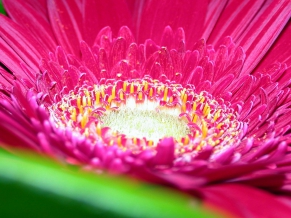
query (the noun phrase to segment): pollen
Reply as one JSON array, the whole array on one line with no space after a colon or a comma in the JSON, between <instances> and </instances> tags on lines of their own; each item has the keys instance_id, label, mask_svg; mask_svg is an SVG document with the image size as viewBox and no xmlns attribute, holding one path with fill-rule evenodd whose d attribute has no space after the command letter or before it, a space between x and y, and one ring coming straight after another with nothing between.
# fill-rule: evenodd
<instances>
[{"instance_id":1,"label":"pollen","mask_svg":"<svg viewBox=\"0 0 291 218\"><path fill-rule=\"evenodd\" d=\"M130 107L123 106L118 109L107 114L101 117L102 126L109 127L114 131L124 134L129 137L145 138L154 142L158 142L160 138L167 137L173 137L177 139L180 139L190 133L189 126L188 128L187 123L184 119L180 119L178 116L170 114L167 110L163 111L158 111L150 109L144 109L138 107L134 109Z\"/></svg>"}]
</instances>

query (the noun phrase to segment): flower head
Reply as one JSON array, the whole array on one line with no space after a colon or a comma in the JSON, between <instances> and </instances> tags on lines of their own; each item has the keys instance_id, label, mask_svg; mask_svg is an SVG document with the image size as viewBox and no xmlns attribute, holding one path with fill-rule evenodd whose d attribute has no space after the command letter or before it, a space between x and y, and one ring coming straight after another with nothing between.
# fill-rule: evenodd
<instances>
[{"instance_id":1,"label":"flower head","mask_svg":"<svg viewBox=\"0 0 291 218\"><path fill-rule=\"evenodd\" d=\"M260 208L253 208L245 204L252 194L280 207L283 215L291 210L284 202L289 189L288 184L290 129L290 44L287 37L290 32L289 20L291 13L291 6L288 0L268 3L258 2L208 2L185 1L181 3L157 1L134 2L128 1L115 1L111 4L107 1L77 1L69 2L48 0L47 4L4 0L9 17L1 16L1 50L1 71L0 116L3 121L0 125L0 141L8 147L22 146L47 154L71 164L76 164L94 171L107 171L127 174L148 181L178 188L227 209L232 213L242 217L246 211L257 215L264 215ZM227 199L242 199L243 210L227 204ZM266 193L263 189L278 195ZM289 45L285 50L284 43ZM281 31L280 37L275 41Z\"/></svg>"}]
</instances>

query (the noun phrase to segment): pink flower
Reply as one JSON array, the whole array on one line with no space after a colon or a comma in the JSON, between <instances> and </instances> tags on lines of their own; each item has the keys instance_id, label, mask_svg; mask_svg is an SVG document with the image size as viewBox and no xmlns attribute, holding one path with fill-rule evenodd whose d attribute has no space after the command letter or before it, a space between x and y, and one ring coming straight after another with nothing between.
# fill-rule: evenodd
<instances>
[{"instance_id":1,"label":"pink flower","mask_svg":"<svg viewBox=\"0 0 291 218\"><path fill-rule=\"evenodd\" d=\"M286 217L291 213L290 202L290 140L291 108L290 81L291 48L289 38L291 31L290 21L291 5L290 1L149 1L63 1L5 0L4 5L10 18L1 15L0 119L0 141L8 149L23 147L47 154L69 164L77 164L88 170L125 174L150 182L177 188L202 199L204 205L214 205L237 217Z\"/></svg>"}]
</instances>

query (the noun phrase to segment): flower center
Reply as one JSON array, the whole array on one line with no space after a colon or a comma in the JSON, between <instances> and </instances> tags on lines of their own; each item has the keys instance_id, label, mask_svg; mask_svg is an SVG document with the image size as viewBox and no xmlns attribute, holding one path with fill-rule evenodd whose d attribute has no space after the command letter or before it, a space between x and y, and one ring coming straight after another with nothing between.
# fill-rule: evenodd
<instances>
[{"instance_id":1,"label":"flower center","mask_svg":"<svg viewBox=\"0 0 291 218\"><path fill-rule=\"evenodd\" d=\"M109 127L114 131L124 134L128 137L133 138L135 137L140 138L145 138L152 141L157 142L162 138L167 137L173 137L177 139L180 139L190 133L190 131L185 120L180 118L176 115L171 114L166 111L160 111L154 108L145 108L138 105L134 108L127 106L123 106L118 109L111 112L101 117L102 126Z\"/></svg>"},{"instance_id":2,"label":"flower center","mask_svg":"<svg viewBox=\"0 0 291 218\"><path fill-rule=\"evenodd\" d=\"M158 144L159 140L165 137L173 137L177 145L176 151L179 153L198 151L207 146L212 146L218 149L228 146L232 146L239 141L243 133L243 122L238 121L237 116L233 109L224 104L223 99L215 100L209 93L205 92L196 93L195 88L188 85L186 88L179 84L168 81L164 83L145 76L143 79L123 80L108 80L100 84L92 86L85 85L76 89L77 93L72 91L68 94L63 96L61 101L49 107L51 117L58 128L68 128L90 139L93 143L97 143L101 142L108 146L116 144L124 150L130 150L134 152L139 152L145 149L152 149Z\"/></svg>"}]
</instances>

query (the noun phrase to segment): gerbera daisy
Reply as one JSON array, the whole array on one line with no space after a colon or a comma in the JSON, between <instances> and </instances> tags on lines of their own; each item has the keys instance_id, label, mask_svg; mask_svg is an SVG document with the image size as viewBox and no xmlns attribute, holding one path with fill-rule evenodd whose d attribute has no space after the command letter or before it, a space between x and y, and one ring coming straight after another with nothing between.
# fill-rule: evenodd
<instances>
[{"instance_id":1,"label":"gerbera daisy","mask_svg":"<svg viewBox=\"0 0 291 218\"><path fill-rule=\"evenodd\" d=\"M289 195L290 191L289 178L290 163L289 157L291 109L290 80L291 49L289 39L291 28L288 22L291 15L291 1L105 1L79 0L71 1L37 1L5 0L4 5L9 17L1 16L1 49L0 140L8 150L14 147L26 147L88 170L129 175L150 182L174 187L200 198L206 205L210 204L224 209L234 216L243 217L284 217L291 213Z\"/></svg>"}]
</instances>

